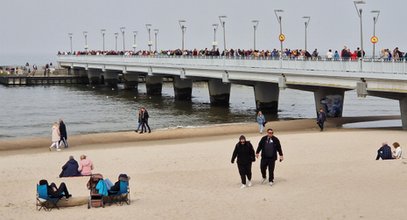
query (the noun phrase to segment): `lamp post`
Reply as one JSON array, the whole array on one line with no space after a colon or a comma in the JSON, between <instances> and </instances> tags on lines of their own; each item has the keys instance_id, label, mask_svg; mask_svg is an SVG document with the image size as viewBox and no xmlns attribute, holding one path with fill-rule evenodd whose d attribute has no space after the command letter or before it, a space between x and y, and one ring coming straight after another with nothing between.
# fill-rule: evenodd
<instances>
[{"instance_id":1,"label":"lamp post","mask_svg":"<svg viewBox=\"0 0 407 220\"><path fill-rule=\"evenodd\" d=\"M115 51L117 51L118 50L117 45L118 37L119 33L115 32L117 33L114 33L115 37Z\"/></svg>"},{"instance_id":2,"label":"lamp post","mask_svg":"<svg viewBox=\"0 0 407 220\"><path fill-rule=\"evenodd\" d=\"M72 43L73 33L68 33L68 34L70 41L70 53L72 56L73 52L73 48Z\"/></svg>"},{"instance_id":3,"label":"lamp post","mask_svg":"<svg viewBox=\"0 0 407 220\"><path fill-rule=\"evenodd\" d=\"M252 20L254 33L254 43L253 50L256 50L256 33L259 22L259 20Z\"/></svg>"},{"instance_id":4,"label":"lamp post","mask_svg":"<svg viewBox=\"0 0 407 220\"><path fill-rule=\"evenodd\" d=\"M146 28L148 32L148 43L149 51L151 52L152 47L151 34L151 26L153 25L149 24L146 24Z\"/></svg>"},{"instance_id":5,"label":"lamp post","mask_svg":"<svg viewBox=\"0 0 407 220\"><path fill-rule=\"evenodd\" d=\"M158 43L157 41L158 37L159 29L154 29L155 41L155 52L158 53L157 47Z\"/></svg>"},{"instance_id":6,"label":"lamp post","mask_svg":"<svg viewBox=\"0 0 407 220\"><path fill-rule=\"evenodd\" d=\"M373 18L373 38L374 36L377 40L376 33L376 24L380 14L380 10L372 10L371 13L375 14ZM377 42L376 40L376 42L372 42L373 46L373 59L375 59L375 46Z\"/></svg>"},{"instance_id":7,"label":"lamp post","mask_svg":"<svg viewBox=\"0 0 407 220\"><path fill-rule=\"evenodd\" d=\"M180 20L178 21L181 29L182 35L182 48L181 46L182 51L184 51L185 41L184 34L185 36L186 25L185 27L186 20Z\"/></svg>"},{"instance_id":8,"label":"lamp post","mask_svg":"<svg viewBox=\"0 0 407 220\"><path fill-rule=\"evenodd\" d=\"M285 39L285 38L282 32L282 17L277 14L280 13L285 12L281 9L275 9L274 12L276 17L279 24L280 30L279 41L280 39L280 48L281 50L280 55L280 59L282 58L283 54L283 42Z\"/></svg>"},{"instance_id":9,"label":"lamp post","mask_svg":"<svg viewBox=\"0 0 407 220\"><path fill-rule=\"evenodd\" d=\"M224 16L219 16L220 23L222 27L223 31L224 48L224 51L226 51L226 41L225 26L225 18L226 20L227 16L222 15Z\"/></svg>"},{"instance_id":10,"label":"lamp post","mask_svg":"<svg viewBox=\"0 0 407 220\"><path fill-rule=\"evenodd\" d=\"M303 16L303 19L306 19L305 23L304 21L305 27L305 48L304 48L306 52L307 50L307 30L310 20L311 17L309 16Z\"/></svg>"},{"instance_id":11,"label":"lamp post","mask_svg":"<svg viewBox=\"0 0 407 220\"><path fill-rule=\"evenodd\" d=\"M137 44L136 41L137 34L138 32L137 31L133 31L133 45L132 46L134 50L134 53L136 53Z\"/></svg>"},{"instance_id":12,"label":"lamp post","mask_svg":"<svg viewBox=\"0 0 407 220\"><path fill-rule=\"evenodd\" d=\"M361 0L357 0L359 1L354 1L354 5L357 12L358 18L359 16L360 24L360 50L361 48L360 54L361 52L360 61L360 71L364 70L363 69L363 59L364 55L363 42L363 36L362 19L362 8L358 8L357 5L361 4L365 4L365 1Z\"/></svg>"},{"instance_id":13,"label":"lamp post","mask_svg":"<svg viewBox=\"0 0 407 220\"><path fill-rule=\"evenodd\" d=\"M219 25L220 24L212 24L214 32L214 36L212 46L213 46L213 50L216 50L217 43L216 38L216 32Z\"/></svg>"},{"instance_id":14,"label":"lamp post","mask_svg":"<svg viewBox=\"0 0 407 220\"><path fill-rule=\"evenodd\" d=\"M87 35L89 33L87 31L83 31L83 33L85 40L85 44L84 48L87 53L88 50Z\"/></svg>"},{"instance_id":15,"label":"lamp post","mask_svg":"<svg viewBox=\"0 0 407 220\"><path fill-rule=\"evenodd\" d=\"M102 46L104 52L105 50L105 35L106 29L101 29L102 39Z\"/></svg>"},{"instance_id":16,"label":"lamp post","mask_svg":"<svg viewBox=\"0 0 407 220\"><path fill-rule=\"evenodd\" d=\"M120 27L120 30L122 34L122 39L123 37L122 41L123 39L123 52L125 52L125 27Z\"/></svg>"}]
</instances>

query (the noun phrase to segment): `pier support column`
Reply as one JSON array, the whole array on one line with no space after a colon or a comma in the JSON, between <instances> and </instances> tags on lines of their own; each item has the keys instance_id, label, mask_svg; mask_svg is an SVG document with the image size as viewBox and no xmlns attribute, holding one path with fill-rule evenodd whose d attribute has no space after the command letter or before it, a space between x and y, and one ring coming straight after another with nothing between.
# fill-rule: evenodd
<instances>
[{"instance_id":1,"label":"pier support column","mask_svg":"<svg viewBox=\"0 0 407 220\"><path fill-rule=\"evenodd\" d=\"M119 71L105 70L106 71L102 73L103 79L104 86L105 85L114 88L116 88L118 83L118 74L120 73Z\"/></svg>"},{"instance_id":2,"label":"pier support column","mask_svg":"<svg viewBox=\"0 0 407 220\"><path fill-rule=\"evenodd\" d=\"M175 99L178 100L191 100L192 94L192 80L190 79L182 79L178 76L175 76L173 79L173 83Z\"/></svg>"},{"instance_id":3,"label":"pier support column","mask_svg":"<svg viewBox=\"0 0 407 220\"><path fill-rule=\"evenodd\" d=\"M97 69L88 69L87 74L89 80L89 84L93 85L97 85L101 83L101 76L103 72L101 70Z\"/></svg>"},{"instance_id":4,"label":"pier support column","mask_svg":"<svg viewBox=\"0 0 407 220\"><path fill-rule=\"evenodd\" d=\"M162 77L158 76L146 76L146 84L147 94L150 95L161 95L162 91Z\"/></svg>"},{"instance_id":5,"label":"pier support column","mask_svg":"<svg viewBox=\"0 0 407 220\"><path fill-rule=\"evenodd\" d=\"M323 108L326 113L327 117L342 117L344 98L344 94L345 90L336 88L335 88L320 87L315 90L314 91L314 95L316 107L316 112L318 112L320 108Z\"/></svg>"},{"instance_id":6,"label":"pier support column","mask_svg":"<svg viewBox=\"0 0 407 220\"><path fill-rule=\"evenodd\" d=\"M401 118L402 124L402 128L403 130L407 130L407 96L399 100L400 106Z\"/></svg>"},{"instance_id":7,"label":"pier support column","mask_svg":"<svg viewBox=\"0 0 407 220\"><path fill-rule=\"evenodd\" d=\"M213 105L225 106L229 106L230 92L231 84L229 83L223 83L221 79L212 79L208 81L208 85L210 98L210 103Z\"/></svg>"},{"instance_id":8,"label":"pier support column","mask_svg":"<svg viewBox=\"0 0 407 220\"><path fill-rule=\"evenodd\" d=\"M259 82L254 85L254 89L256 102L256 109L263 112L264 113L273 114L277 114L278 110L279 91L279 87L277 83L267 83Z\"/></svg>"},{"instance_id":9,"label":"pier support column","mask_svg":"<svg viewBox=\"0 0 407 220\"><path fill-rule=\"evenodd\" d=\"M131 89L137 90L138 88L138 84L139 74L137 73L126 73L122 75L124 76L123 77L124 89L129 90L133 90Z\"/></svg>"}]
</instances>

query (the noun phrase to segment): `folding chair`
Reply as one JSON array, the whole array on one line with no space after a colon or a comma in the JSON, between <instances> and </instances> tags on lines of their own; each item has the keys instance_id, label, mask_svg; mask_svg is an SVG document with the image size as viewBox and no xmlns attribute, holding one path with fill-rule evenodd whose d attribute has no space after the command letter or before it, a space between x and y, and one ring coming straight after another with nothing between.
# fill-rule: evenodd
<instances>
[{"instance_id":1,"label":"folding chair","mask_svg":"<svg viewBox=\"0 0 407 220\"><path fill-rule=\"evenodd\" d=\"M36 207L39 212L42 208L43 209L46 211L50 211L54 208L60 209L59 208L57 205L57 204L60 199L61 198L55 198L49 197L47 189L47 185L41 185L37 184L37 190L36 201L37 199L36 206Z\"/></svg>"},{"instance_id":2,"label":"folding chair","mask_svg":"<svg viewBox=\"0 0 407 220\"><path fill-rule=\"evenodd\" d=\"M109 195L108 197L111 203L118 203L122 206L124 202L129 205L130 205L130 191L129 182L127 181L120 180L120 190L118 191L109 191Z\"/></svg>"}]
</instances>

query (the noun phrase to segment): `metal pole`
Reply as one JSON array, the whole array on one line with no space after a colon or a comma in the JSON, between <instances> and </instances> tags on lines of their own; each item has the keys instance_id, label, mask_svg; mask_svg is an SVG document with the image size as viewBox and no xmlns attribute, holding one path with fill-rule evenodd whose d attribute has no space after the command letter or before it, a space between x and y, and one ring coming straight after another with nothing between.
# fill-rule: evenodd
<instances>
[{"instance_id":1,"label":"metal pole","mask_svg":"<svg viewBox=\"0 0 407 220\"><path fill-rule=\"evenodd\" d=\"M158 46L156 45L158 45L158 41L157 38L158 40L158 35L159 29L154 29L155 39L155 52L158 53L158 48L157 50Z\"/></svg>"},{"instance_id":2,"label":"metal pole","mask_svg":"<svg viewBox=\"0 0 407 220\"><path fill-rule=\"evenodd\" d=\"M105 51L105 32L106 30L105 29L101 29L102 37L102 50Z\"/></svg>"},{"instance_id":3,"label":"metal pole","mask_svg":"<svg viewBox=\"0 0 407 220\"><path fill-rule=\"evenodd\" d=\"M122 33L122 37L123 39L122 38L123 42L123 53L125 50L125 27L120 27L120 29Z\"/></svg>"},{"instance_id":4,"label":"metal pole","mask_svg":"<svg viewBox=\"0 0 407 220\"><path fill-rule=\"evenodd\" d=\"M256 35L257 27L259 23L259 21L257 20L252 20L254 33L254 45L253 50L256 50Z\"/></svg>"},{"instance_id":5,"label":"metal pole","mask_svg":"<svg viewBox=\"0 0 407 220\"><path fill-rule=\"evenodd\" d=\"M305 51L307 51L307 22L305 22Z\"/></svg>"},{"instance_id":6,"label":"metal pole","mask_svg":"<svg viewBox=\"0 0 407 220\"><path fill-rule=\"evenodd\" d=\"M225 21L221 19L225 19L228 17L226 16L219 16L219 18L223 31L224 48L225 53L226 51L226 47L227 49L226 44L226 34L225 25Z\"/></svg>"},{"instance_id":7,"label":"metal pole","mask_svg":"<svg viewBox=\"0 0 407 220\"><path fill-rule=\"evenodd\" d=\"M184 26L182 26L181 30L182 28L182 51L184 51L184 37L185 31L184 30Z\"/></svg>"},{"instance_id":8,"label":"metal pole","mask_svg":"<svg viewBox=\"0 0 407 220\"><path fill-rule=\"evenodd\" d=\"M72 39L73 33L68 33L70 40L70 50L71 56L73 53L73 48Z\"/></svg>"},{"instance_id":9,"label":"metal pole","mask_svg":"<svg viewBox=\"0 0 407 220\"><path fill-rule=\"evenodd\" d=\"M87 31L84 31L83 34L84 34L85 42L85 50L87 53L88 49L87 36Z\"/></svg>"},{"instance_id":10,"label":"metal pole","mask_svg":"<svg viewBox=\"0 0 407 220\"><path fill-rule=\"evenodd\" d=\"M146 24L146 26L148 33L148 37L149 41L148 42L149 51L150 53L152 49L151 34L151 26L153 25L149 24Z\"/></svg>"},{"instance_id":11,"label":"metal pole","mask_svg":"<svg viewBox=\"0 0 407 220\"><path fill-rule=\"evenodd\" d=\"M282 33L282 18L283 17L279 16L279 20L280 30L280 36ZM280 40L281 53L280 58L284 57L283 56L283 41Z\"/></svg>"},{"instance_id":12,"label":"metal pole","mask_svg":"<svg viewBox=\"0 0 407 220\"><path fill-rule=\"evenodd\" d=\"M134 37L133 41L133 45L134 53L136 53L136 48L137 46L136 41L137 31L133 31L133 37Z\"/></svg>"},{"instance_id":13,"label":"metal pole","mask_svg":"<svg viewBox=\"0 0 407 220\"><path fill-rule=\"evenodd\" d=\"M118 38L118 33L117 32L113 35L115 35L115 51L119 50L118 49L117 45L118 46L117 44Z\"/></svg>"},{"instance_id":14,"label":"metal pole","mask_svg":"<svg viewBox=\"0 0 407 220\"><path fill-rule=\"evenodd\" d=\"M214 32L214 36L212 44L213 44L213 50L216 50L217 43L216 38L216 33L218 26L218 24L214 24L212 25L214 29L213 28Z\"/></svg>"},{"instance_id":15,"label":"metal pole","mask_svg":"<svg viewBox=\"0 0 407 220\"><path fill-rule=\"evenodd\" d=\"M376 36L375 31L376 21L376 17L373 17L373 22L374 20L373 25L373 36ZM372 57L374 61L375 58L375 43L373 43L373 56Z\"/></svg>"},{"instance_id":16,"label":"metal pole","mask_svg":"<svg viewBox=\"0 0 407 220\"><path fill-rule=\"evenodd\" d=\"M363 71L363 60L364 54L363 56L364 51L363 46L363 35L362 18L362 11L361 7L360 9L357 8L357 4L365 4L365 2L360 0L361 1L354 1L354 5L358 15L360 19L360 44L361 49L360 54L361 52L360 63L360 71Z\"/></svg>"},{"instance_id":17,"label":"metal pole","mask_svg":"<svg viewBox=\"0 0 407 220\"><path fill-rule=\"evenodd\" d=\"M310 16L303 16L304 19L307 19L304 24L305 24L305 48L304 48L306 52L307 50L307 31L310 20Z\"/></svg>"}]
</instances>

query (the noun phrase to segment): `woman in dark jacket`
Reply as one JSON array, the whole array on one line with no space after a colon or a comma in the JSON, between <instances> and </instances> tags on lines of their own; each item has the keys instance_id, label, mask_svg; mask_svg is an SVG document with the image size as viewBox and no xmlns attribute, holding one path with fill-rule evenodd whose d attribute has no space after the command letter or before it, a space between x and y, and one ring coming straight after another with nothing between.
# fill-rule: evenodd
<instances>
[{"instance_id":1,"label":"woman in dark jacket","mask_svg":"<svg viewBox=\"0 0 407 220\"><path fill-rule=\"evenodd\" d=\"M252 145L248 140L247 142L245 136L242 135L239 137L239 141L236 145L232 156L231 163L233 164L237 156L237 164L242 184L241 188L245 188L246 186L246 176L248 180L247 186L251 186L252 185L251 180L252 176L251 167L252 169L252 164L255 160L255 153L254 149Z\"/></svg>"},{"instance_id":2,"label":"woman in dark jacket","mask_svg":"<svg viewBox=\"0 0 407 220\"><path fill-rule=\"evenodd\" d=\"M62 168L62 172L60 173L59 177L67 177L76 176L80 176L78 169L79 166L77 161L75 160L73 156L70 156L68 161L66 163Z\"/></svg>"}]
</instances>

